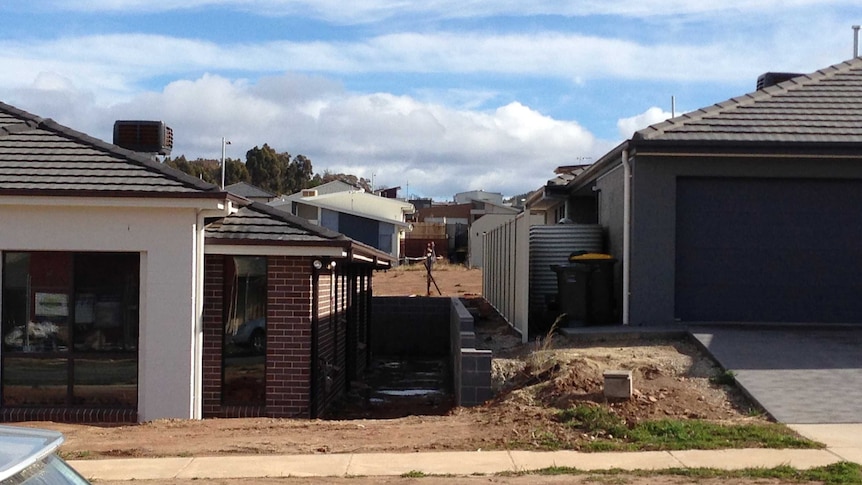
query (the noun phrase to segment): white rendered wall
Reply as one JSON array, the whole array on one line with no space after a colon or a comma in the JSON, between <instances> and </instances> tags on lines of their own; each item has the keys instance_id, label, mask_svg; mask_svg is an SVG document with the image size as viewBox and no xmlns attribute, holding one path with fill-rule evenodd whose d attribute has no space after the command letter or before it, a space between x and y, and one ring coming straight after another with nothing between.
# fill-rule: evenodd
<instances>
[{"instance_id":1,"label":"white rendered wall","mask_svg":"<svg viewBox=\"0 0 862 485\"><path fill-rule=\"evenodd\" d=\"M470 267L482 267L484 256L484 238L486 233L515 218L518 214L486 214L472 223L468 237L469 257L469 263Z\"/></svg>"},{"instance_id":2,"label":"white rendered wall","mask_svg":"<svg viewBox=\"0 0 862 485\"><path fill-rule=\"evenodd\" d=\"M139 419L145 421L162 418L194 418L193 333L196 319L194 285L196 208L160 207L142 208L130 207L10 206L0 199L0 251L116 251L140 253L141 257L138 407Z\"/></svg>"}]
</instances>

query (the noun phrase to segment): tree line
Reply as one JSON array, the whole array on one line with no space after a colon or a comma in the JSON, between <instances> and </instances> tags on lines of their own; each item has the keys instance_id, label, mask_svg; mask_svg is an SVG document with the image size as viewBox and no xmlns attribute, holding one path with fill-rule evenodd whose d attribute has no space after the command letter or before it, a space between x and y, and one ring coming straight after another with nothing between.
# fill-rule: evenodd
<instances>
[{"instance_id":1,"label":"tree line","mask_svg":"<svg viewBox=\"0 0 862 485\"><path fill-rule=\"evenodd\" d=\"M225 158L225 186L241 182L245 182L277 195L290 194L336 180L341 180L371 192L372 188L369 180L349 174L338 173L334 174L325 169L323 173L314 174L311 160L303 155L292 156L287 152L279 153L267 144L262 147L256 146L246 152L245 160ZM183 155L176 158L167 157L163 163L200 179L217 185L221 184L221 168L219 160L200 158L190 161Z\"/></svg>"}]
</instances>

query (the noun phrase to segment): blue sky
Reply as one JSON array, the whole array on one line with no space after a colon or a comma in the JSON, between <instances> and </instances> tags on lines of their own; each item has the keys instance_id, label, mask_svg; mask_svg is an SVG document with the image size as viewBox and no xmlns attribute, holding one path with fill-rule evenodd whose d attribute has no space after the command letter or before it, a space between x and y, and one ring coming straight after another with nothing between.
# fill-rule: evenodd
<instances>
[{"instance_id":1,"label":"blue sky","mask_svg":"<svg viewBox=\"0 0 862 485\"><path fill-rule=\"evenodd\" d=\"M479 189L511 195L534 190L552 177L555 166L594 160L639 129L669 117L673 95L678 115L753 91L757 75L770 71L812 72L852 57L853 25L862 23L862 9L857 0L728 0L711 2L684 0L518 0L427 0L420 2L373 0L97 0L81 1L41 0L37 2L0 1L0 100L110 142L114 119L161 119L175 130L174 156L219 158L223 136L232 141L226 155L243 160L247 149L267 143L278 151L309 156L316 171L346 172L372 179L377 186L400 186L411 195L449 201L456 192Z\"/></svg>"}]
</instances>

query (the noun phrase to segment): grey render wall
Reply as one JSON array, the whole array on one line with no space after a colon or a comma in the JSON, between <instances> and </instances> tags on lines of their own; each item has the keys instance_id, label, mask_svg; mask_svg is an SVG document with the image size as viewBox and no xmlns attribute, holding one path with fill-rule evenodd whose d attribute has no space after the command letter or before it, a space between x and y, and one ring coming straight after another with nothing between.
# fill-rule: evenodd
<instances>
[{"instance_id":1,"label":"grey render wall","mask_svg":"<svg viewBox=\"0 0 862 485\"><path fill-rule=\"evenodd\" d=\"M621 318L622 314L622 302L623 246L624 172L622 165L618 164L613 169L597 180L595 185L598 190L598 213L599 223L604 227L605 251L617 258L617 263L614 268L614 306L616 314Z\"/></svg>"},{"instance_id":2,"label":"grey render wall","mask_svg":"<svg viewBox=\"0 0 862 485\"><path fill-rule=\"evenodd\" d=\"M371 342L373 354L378 355L421 357L425 356L436 357L448 355L450 351L450 330L449 319L451 302L449 298L395 297L372 297L372 338Z\"/></svg>"},{"instance_id":3,"label":"grey render wall","mask_svg":"<svg viewBox=\"0 0 862 485\"><path fill-rule=\"evenodd\" d=\"M377 355L413 357L436 357L449 356L452 383L457 405L470 406L477 405L492 397L491 376L492 351L476 349L473 318L458 298L374 297L372 303L372 352Z\"/></svg>"},{"instance_id":4,"label":"grey render wall","mask_svg":"<svg viewBox=\"0 0 862 485\"><path fill-rule=\"evenodd\" d=\"M632 159L633 172L632 187L633 193L632 222L630 323L634 325L667 325L675 322L675 267L676 179L682 176L792 178L849 178L862 179L862 164L855 160L838 158L766 157L747 156L731 157L692 157L648 156L641 154ZM609 225L607 220L601 220L602 225ZM607 216L612 221L613 213Z\"/></svg>"},{"instance_id":5,"label":"grey render wall","mask_svg":"<svg viewBox=\"0 0 862 485\"><path fill-rule=\"evenodd\" d=\"M474 318L458 298L452 298L450 318L450 326L452 335L450 361L452 366L453 384L456 405L467 406L473 406L481 404L493 396L493 391L491 381L491 369L492 351L475 349Z\"/></svg>"}]
</instances>

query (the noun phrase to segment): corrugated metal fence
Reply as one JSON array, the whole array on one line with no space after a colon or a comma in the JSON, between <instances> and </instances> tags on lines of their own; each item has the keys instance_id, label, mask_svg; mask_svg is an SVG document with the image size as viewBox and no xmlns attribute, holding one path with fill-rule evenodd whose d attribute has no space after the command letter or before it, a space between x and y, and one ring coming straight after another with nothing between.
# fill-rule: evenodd
<instances>
[{"instance_id":1,"label":"corrugated metal fence","mask_svg":"<svg viewBox=\"0 0 862 485\"><path fill-rule=\"evenodd\" d=\"M547 309L548 303L557 293L557 275L549 266L567 263L569 255L575 251L601 252L603 247L602 226L597 225L565 224L532 226L529 231L530 247L530 312L535 318L539 318Z\"/></svg>"},{"instance_id":2,"label":"corrugated metal fence","mask_svg":"<svg viewBox=\"0 0 862 485\"><path fill-rule=\"evenodd\" d=\"M543 318L547 312L548 301L557 291L556 274L550 269L550 265L566 263L571 252L580 250L594 252L603 251L603 231L600 225L574 225L570 224L540 225L543 220L541 216L523 213L514 219L487 233L484 238L483 279L484 297L522 335L522 341L528 340L530 319Z\"/></svg>"}]
</instances>

